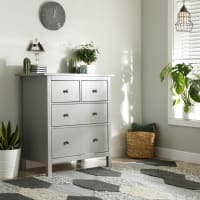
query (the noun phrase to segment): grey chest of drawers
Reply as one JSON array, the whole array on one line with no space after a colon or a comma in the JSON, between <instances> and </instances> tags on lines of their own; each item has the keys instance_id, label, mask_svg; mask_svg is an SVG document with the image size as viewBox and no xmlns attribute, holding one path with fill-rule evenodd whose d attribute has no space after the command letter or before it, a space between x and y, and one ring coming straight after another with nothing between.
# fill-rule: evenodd
<instances>
[{"instance_id":1,"label":"grey chest of drawers","mask_svg":"<svg viewBox=\"0 0 200 200\"><path fill-rule=\"evenodd\" d=\"M25 76L21 75L22 97L22 134L23 138L22 157L24 163L28 160L38 161L44 163L47 168L47 175L52 177L52 165L58 163L76 160L80 160L95 157L106 157L106 162L107 166L111 165L111 147L110 138L111 132L110 109L110 75L104 75L70 74L50 74L42 74Z\"/></svg>"}]
</instances>

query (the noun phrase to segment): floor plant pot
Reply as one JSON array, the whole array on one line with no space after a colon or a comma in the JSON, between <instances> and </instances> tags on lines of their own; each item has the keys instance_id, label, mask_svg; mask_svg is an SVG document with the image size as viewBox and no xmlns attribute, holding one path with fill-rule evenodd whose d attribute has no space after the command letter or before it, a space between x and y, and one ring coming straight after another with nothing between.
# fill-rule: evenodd
<instances>
[{"instance_id":1,"label":"floor plant pot","mask_svg":"<svg viewBox=\"0 0 200 200\"><path fill-rule=\"evenodd\" d=\"M18 175L19 165L20 161L21 149L15 149L13 150L0 150L0 179L4 180L5 179L10 179L14 178Z\"/></svg>"}]
</instances>

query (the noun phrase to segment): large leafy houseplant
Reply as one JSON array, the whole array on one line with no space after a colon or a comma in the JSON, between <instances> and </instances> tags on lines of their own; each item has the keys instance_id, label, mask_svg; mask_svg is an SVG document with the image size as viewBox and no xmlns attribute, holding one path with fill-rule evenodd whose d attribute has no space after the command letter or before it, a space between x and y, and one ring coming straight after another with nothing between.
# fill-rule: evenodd
<instances>
[{"instance_id":1,"label":"large leafy houseplant","mask_svg":"<svg viewBox=\"0 0 200 200\"><path fill-rule=\"evenodd\" d=\"M182 63L180 63L173 66L172 64L168 64L168 65L164 67L160 73L160 77L161 81L165 80L167 77L171 77L172 81L171 91L174 98L173 103L173 105L176 105L183 101L184 107L184 112L188 112L190 107L194 105L195 102L200 102L200 76L192 73L193 66L189 64Z\"/></svg>"},{"instance_id":2,"label":"large leafy houseplant","mask_svg":"<svg viewBox=\"0 0 200 200\"><path fill-rule=\"evenodd\" d=\"M16 131L12 131L11 122L9 121L7 125L7 128L4 123L4 122L1 123L0 136L0 150L11 150L20 148L20 136L17 124L15 130Z\"/></svg>"}]
</instances>

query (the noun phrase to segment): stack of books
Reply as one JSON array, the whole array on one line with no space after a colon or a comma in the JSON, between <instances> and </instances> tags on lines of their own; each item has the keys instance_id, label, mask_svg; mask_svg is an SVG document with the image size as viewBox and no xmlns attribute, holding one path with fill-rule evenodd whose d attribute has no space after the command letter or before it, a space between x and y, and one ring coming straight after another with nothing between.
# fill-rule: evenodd
<instances>
[{"instance_id":1,"label":"stack of books","mask_svg":"<svg viewBox=\"0 0 200 200\"><path fill-rule=\"evenodd\" d=\"M47 67L44 65L31 65L31 67L30 72L33 73L46 73L47 71Z\"/></svg>"}]
</instances>

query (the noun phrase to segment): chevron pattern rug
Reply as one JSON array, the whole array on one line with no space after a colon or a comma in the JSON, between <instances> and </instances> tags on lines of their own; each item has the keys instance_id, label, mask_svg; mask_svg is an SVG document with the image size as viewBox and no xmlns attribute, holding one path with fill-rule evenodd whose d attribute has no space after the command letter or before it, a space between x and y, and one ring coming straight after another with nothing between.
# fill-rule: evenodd
<instances>
[{"instance_id":1,"label":"chevron pattern rug","mask_svg":"<svg viewBox=\"0 0 200 200\"><path fill-rule=\"evenodd\" d=\"M176 162L176 164L157 165L140 161L141 162L136 162L114 163L112 168L96 168L80 170L70 170L54 173L52 178L49 178L44 175L31 176L19 178L14 180L0 181L0 200L81 200L200 200L200 165L194 165L182 162Z\"/></svg>"}]
</instances>

